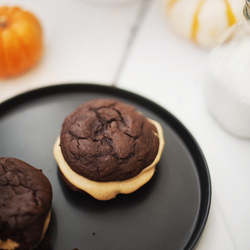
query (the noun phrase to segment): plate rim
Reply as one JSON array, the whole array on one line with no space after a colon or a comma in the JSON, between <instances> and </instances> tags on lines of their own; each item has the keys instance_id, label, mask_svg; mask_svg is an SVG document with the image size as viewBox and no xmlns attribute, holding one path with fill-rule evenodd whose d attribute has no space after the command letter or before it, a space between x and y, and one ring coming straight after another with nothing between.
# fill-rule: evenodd
<instances>
[{"instance_id":1,"label":"plate rim","mask_svg":"<svg viewBox=\"0 0 250 250\"><path fill-rule=\"evenodd\" d=\"M40 98L58 93L63 93L77 91L80 87L81 92L85 91L90 92L103 93L102 91L109 94L109 95L122 97L128 99L132 96L131 100L135 102L133 98L136 98L138 104L151 110L155 108L158 112L152 111L164 120L178 135L187 148L195 163L195 166L199 176L199 184L201 191L198 213L193 230L184 247L184 250L192 250L197 244L201 236L206 225L210 210L212 195L212 189L210 172L204 155L199 145L194 137L191 133L180 120L165 108L164 108L155 102L137 93L118 87L99 84L79 82L80 83L66 83L44 86L32 89L13 96L0 103L0 117L21 104ZM203 164L202 168L198 168L199 164ZM165 120L170 117L170 122ZM142 102L147 104L146 106L142 105ZM191 151L190 144L193 149Z\"/></svg>"}]
</instances>

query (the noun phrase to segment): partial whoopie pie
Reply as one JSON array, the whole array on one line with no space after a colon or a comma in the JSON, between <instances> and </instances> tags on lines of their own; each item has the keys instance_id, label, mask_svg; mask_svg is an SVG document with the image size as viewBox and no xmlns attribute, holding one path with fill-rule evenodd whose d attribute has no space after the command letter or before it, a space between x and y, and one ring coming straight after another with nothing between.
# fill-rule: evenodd
<instances>
[{"instance_id":1,"label":"partial whoopie pie","mask_svg":"<svg viewBox=\"0 0 250 250\"><path fill-rule=\"evenodd\" d=\"M22 161L16 158L2 157L0 160L0 249L7 250L30 250L35 248L43 238L49 224L52 204L52 188L50 182L45 175L41 171Z\"/></svg>"}]
</instances>

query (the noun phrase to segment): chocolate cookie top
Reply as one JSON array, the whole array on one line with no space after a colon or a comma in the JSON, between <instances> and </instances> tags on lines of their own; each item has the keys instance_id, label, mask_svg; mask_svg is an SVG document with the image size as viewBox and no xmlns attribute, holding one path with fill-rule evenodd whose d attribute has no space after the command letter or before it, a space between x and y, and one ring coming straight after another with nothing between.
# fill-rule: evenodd
<instances>
[{"instance_id":1,"label":"chocolate cookie top","mask_svg":"<svg viewBox=\"0 0 250 250\"><path fill-rule=\"evenodd\" d=\"M20 244L23 249L33 249L34 247L41 239L45 220L51 208L52 200L52 189L49 181L41 171L20 160L13 158L0 158L0 239L3 241L10 239Z\"/></svg>"},{"instance_id":2,"label":"chocolate cookie top","mask_svg":"<svg viewBox=\"0 0 250 250\"><path fill-rule=\"evenodd\" d=\"M67 116L63 124L60 139L61 150L65 160L73 171L91 180L100 182L119 181L129 179L137 175L145 168L151 164L155 158L157 154L159 146L159 140L155 126L141 113L136 111L134 107L118 101L110 99L99 99L90 101L78 107L74 112Z\"/></svg>"}]
</instances>

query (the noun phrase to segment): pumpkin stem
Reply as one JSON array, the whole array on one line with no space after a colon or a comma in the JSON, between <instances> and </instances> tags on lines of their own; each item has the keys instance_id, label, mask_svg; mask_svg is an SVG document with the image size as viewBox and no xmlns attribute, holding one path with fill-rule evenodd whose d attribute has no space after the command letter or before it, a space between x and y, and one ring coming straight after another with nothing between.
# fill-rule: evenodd
<instances>
[{"instance_id":1,"label":"pumpkin stem","mask_svg":"<svg viewBox=\"0 0 250 250\"><path fill-rule=\"evenodd\" d=\"M4 28L7 27L7 17L5 16L0 16L0 28Z\"/></svg>"},{"instance_id":2,"label":"pumpkin stem","mask_svg":"<svg viewBox=\"0 0 250 250\"><path fill-rule=\"evenodd\" d=\"M246 0L245 5L243 11L244 16L246 20L250 20L250 0Z\"/></svg>"}]
</instances>

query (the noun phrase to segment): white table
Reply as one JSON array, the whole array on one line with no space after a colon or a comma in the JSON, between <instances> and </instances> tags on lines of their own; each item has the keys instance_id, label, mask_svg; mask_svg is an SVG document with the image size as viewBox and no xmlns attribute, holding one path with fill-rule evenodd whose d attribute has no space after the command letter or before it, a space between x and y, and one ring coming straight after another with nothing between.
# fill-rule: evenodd
<instances>
[{"instance_id":1,"label":"white table","mask_svg":"<svg viewBox=\"0 0 250 250\"><path fill-rule=\"evenodd\" d=\"M33 69L25 74L15 78L0 81L0 102L22 92L42 86L55 84L80 82L104 84L109 85L115 84L121 88L129 90L144 96L156 102L168 110L180 120L193 135L202 149L209 166L212 182L212 201L210 213L207 223L197 248L199 250L250 250L250 180L250 141L236 138L226 133L209 115L203 102L201 87L205 77L206 60L209 52L201 49L179 38L169 29L160 0L137 1L127 4L100 5L93 0L24 0L0 0L0 5L18 5L31 11L37 15L43 25L45 37L45 53L40 63Z\"/></svg>"}]
</instances>

